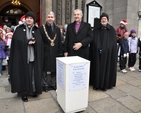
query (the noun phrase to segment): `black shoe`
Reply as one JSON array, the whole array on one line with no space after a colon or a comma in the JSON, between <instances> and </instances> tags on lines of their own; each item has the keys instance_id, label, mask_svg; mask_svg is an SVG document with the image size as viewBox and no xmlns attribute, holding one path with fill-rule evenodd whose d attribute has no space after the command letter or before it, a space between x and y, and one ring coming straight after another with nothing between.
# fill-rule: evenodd
<instances>
[{"instance_id":1,"label":"black shoe","mask_svg":"<svg viewBox=\"0 0 141 113\"><path fill-rule=\"evenodd\" d=\"M102 91L107 91L107 89L106 88L102 88Z\"/></svg>"},{"instance_id":2,"label":"black shoe","mask_svg":"<svg viewBox=\"0 0 141 113\"><path fill-rule=\"evenodd\" d=\"M43 87L43 91L48 92L49 90L49 88L47 87Z\"/></svg>"},{"instance_id":3,"label":"black shoe","mask_svg":"<svg viewBox=\"0 0 141 113\"><path fill-rule=\"evenodd\" d=\"M8 82L11 83L11 79L9 75L8 80Z\"/></svg>"},{"instance_id":4,"label":"black shoe","mask_svg":"<svg viewBox=\"0 0 141 113\"><path fill-rule=\"evenodd\" d=\"M39 95L35 94L33 95L31 96L35 98Z\"/></svg>"},{"instance_id":5,"label":"black shoe","mask_svg":"<svg viewBox=\"0 0 141 113\"><path fill-rule=\"evenodd\" d=\"M56 86L52 86L52 89L55 90L57 89Z\"/></svg>"},{"instance_id":6,"label":"black shoe","mask_svg":"<svg viewBox=\"0 0 141 113\"><path fill-rule=\"evenodd\" d=\"M98 88L93 87L94 90L98 90Z\"/></svg>"},{"instance_id":7,"label":"black shoe","mask_svg":"<svg viewBox=\"0 0 141 113\"><path fill-rule=\"evenodd\" d=\"M27 96L23 96L21 97L24 102L28 102L28 97Z\"/></svg>"}]
</instances>

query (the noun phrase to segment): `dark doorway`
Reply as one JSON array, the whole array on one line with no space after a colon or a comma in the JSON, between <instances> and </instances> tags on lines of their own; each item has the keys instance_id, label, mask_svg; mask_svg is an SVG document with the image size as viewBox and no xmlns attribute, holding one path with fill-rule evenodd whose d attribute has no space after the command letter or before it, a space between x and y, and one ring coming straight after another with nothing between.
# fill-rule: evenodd
<instances>
[{"instance_id":1,"label":"dark doorway","mask_svg":"<svg viewBox=\"0 0 141 113\"><path fill-rule=\"evenodd\" d=\"M22 15L23 17L24 13L25 15L27 11L28 13L28 10L22 6L17 7L12 5L8 5L10 6L6 6L5 9L4 7L0 13L1 20L4 21L4 18L5 16L8 17L10 23L11 21L12 25L15 25L13 26L17 25ZM1 26L1 22L0 24Z\"/></svg>"}]
</instances>

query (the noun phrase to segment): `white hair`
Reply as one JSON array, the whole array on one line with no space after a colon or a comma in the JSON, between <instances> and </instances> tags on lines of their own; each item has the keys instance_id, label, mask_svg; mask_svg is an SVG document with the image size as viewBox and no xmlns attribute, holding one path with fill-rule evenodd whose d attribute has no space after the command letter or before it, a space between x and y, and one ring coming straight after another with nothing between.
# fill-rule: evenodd
<instances>
[{"instance_id":1,"label":"white hair","mask_svg":"<svg viewBox=\"0 0 141 113\"><path fill-rule=\"evenodd\" d=\"M54 15L55 18L55 13L52 11L50 11L46 13L46 17L50 14Z\"/></svg>"},{"instance_id":2,"label":"white hair","mask_svg":"<svg viewBox=\"0 0 141 113\"><path fill-rule=\"evenodd\" d=\"M83 15L82 10L78 9L75 9L74 12L79 12L82 17Z\"/></svg>"}]
</instances>

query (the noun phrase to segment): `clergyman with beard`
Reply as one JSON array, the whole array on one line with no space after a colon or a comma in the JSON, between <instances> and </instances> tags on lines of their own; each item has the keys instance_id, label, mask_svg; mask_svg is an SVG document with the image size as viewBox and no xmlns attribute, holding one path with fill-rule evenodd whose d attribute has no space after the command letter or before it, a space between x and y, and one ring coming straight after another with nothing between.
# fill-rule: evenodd
<instances>
[{"instance_id":1,"label":"clergyman with beard","mask_svg":"<svg viewBox=\"0 0 141 113\"><path fill-rule=\"evenodd\" d=\"M117 60L117 51L116 34L115 29L108 23L109 19L109 17L106 13L102 13L102 14L100 17L100 23L93 31L93 40L90 47L90 58L91 62L90 77L90 85L94 86L93 87L93 89L97 90L97 89L105 91L110 88L115 87L116 83L116 78Z\"/></svg>"}]
</instances>

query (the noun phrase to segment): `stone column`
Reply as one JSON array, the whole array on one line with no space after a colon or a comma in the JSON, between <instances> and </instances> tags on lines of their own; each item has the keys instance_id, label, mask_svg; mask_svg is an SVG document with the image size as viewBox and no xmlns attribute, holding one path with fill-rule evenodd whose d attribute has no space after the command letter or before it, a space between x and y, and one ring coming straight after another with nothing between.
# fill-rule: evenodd
<instances>
[{"instance_id":1,"label":"stone column","mask_svg":"<svg viewBox=\"0 0 141 113\"><path fill-rule=\"evenodd\" d=\"M137 20L138 16L137 13L139 10L139 8L140 0L136 0L136 2L132 0L128 0L127 3L128 4L127 7L127 24L128 22L127 27L129 32L131 29L136 29L134 30L138 31L138 26L139 22L138 24L139 21Z\"/></svg>"},{"instance_id":2,"label":"stone column","mask_svg":"<svg viewBox=\"0 0 141 113\"><path fill-rule=\"evenodd\" d=\"M62 0L57 0L57 5L56 16L57 14L56 19L56 23L59 25L63 24L62 23Z\"/></svg>"},{"instance_id":3,"label":"stone column","mask_svg":"<svg viewBox=\"0 0 141 113\"><path fill-rule=\"evenodd\" d=\"M42 24L45 24L46 20L46 13L52 10L52 0L41 0L41 4L42 8L41 7L42 11L41 13L42 17Z\"/></svg>"},{"instance_id":4,"label":"stone column","mask_svg":"<svg viewBox=\"0 0 141 113\"><path fill-rule=\"evenodd\" d=\"M71 22L71 16L72 10L71 12L72 7L71 9L72 0L66 0L66 17L65 21L67 24Z\"/></svg>"},{"instance_id":5,"label":"stone column","mask_svg":"<svg viewBox=\"0 0 141 113\"><path fill-rule=\"evenodd\" d=\"M66 4L66 0L62 0L62 25L66 24L65 23L65 13L66 9L65 4Z\"/></svg>"}]
</instances>

